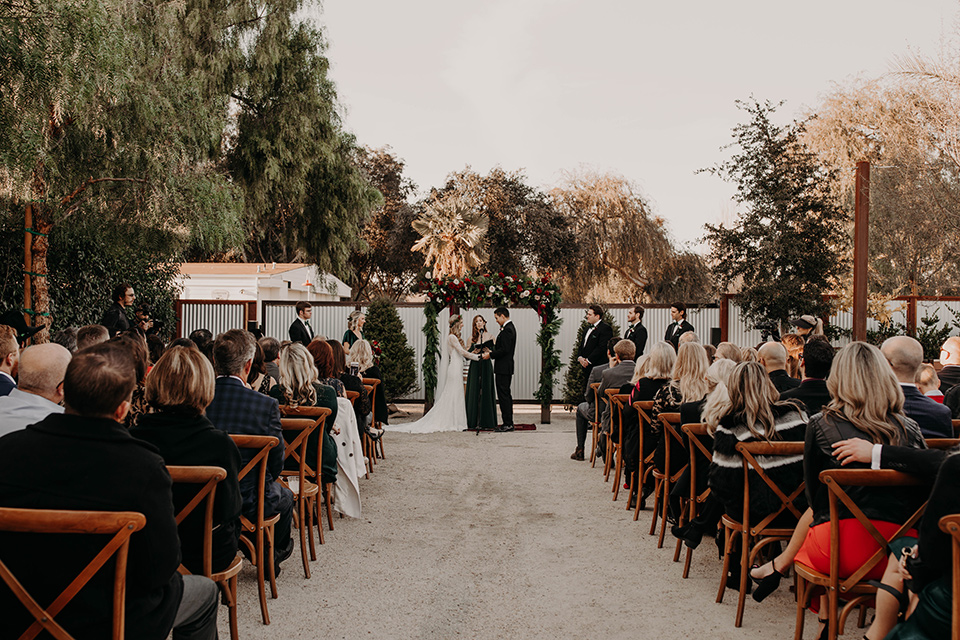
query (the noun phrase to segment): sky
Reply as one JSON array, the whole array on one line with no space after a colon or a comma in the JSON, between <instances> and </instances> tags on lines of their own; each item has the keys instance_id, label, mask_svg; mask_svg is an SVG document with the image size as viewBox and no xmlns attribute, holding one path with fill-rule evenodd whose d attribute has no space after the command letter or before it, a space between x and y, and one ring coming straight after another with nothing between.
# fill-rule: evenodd
<instances>
[{"instance_id":1,"label":"sky","mask_svg":"<svg viewBox=\"0 0 960 640\"><path fill-rule=\"evenodd\" d=\"M696 172L727 159L732 128L745 119L735 100L787 101L779 112L784 121L804 115L832 86L895 71L897 57L910 53L934 56L957 22L958 0L811 0L804 3L752 0L673 2L641 0L403 0L326 0L311 11L329 40L330 73L344 108L344 125L364 146L391 147L422 194L444 183L448 174L469 166L483 175L495 166L524 172L529 184L548 190L578 168L619 174L636 183L676 239L691 246L704 234L703 224L728 220L735 215L734 188L716 176Z\"/></svg>"}]
</instances>

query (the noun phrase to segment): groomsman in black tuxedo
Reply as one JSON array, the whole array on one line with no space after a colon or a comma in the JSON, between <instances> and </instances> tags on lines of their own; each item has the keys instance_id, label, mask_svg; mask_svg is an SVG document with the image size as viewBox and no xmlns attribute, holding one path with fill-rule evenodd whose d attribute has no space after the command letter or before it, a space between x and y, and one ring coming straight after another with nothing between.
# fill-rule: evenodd
<instances>
[{"instance_id":1,"label":"groomsman in black tuxedo","mask_svg":"<svg viewBox=\"0 0 960 640\"><path fill-rule=\"evenodd\" d=\"M514 357L517 336L516 330L509 317L509 310L504 307L498 307L494 312L494 317L501 329L496 339L493 351L484 353L483 358L494 360L495 389L499 404L501 414L502 424L495 429L499 432L508 432L514 430L513 414L513 404L511 388L512 378L514 371Z\"/></svg>"},{"instance_id":2,"label":"groomsman in black tuxedo","mask_svg":"<svg viewBox=\"0 0 960 640\"><path fill-rule=\"evenodd\" d=\"M584 389L593 367L607 362L606 346L613 335L612 327L602 321L603 309L600 305L589 305L585 315L585 321L591 325L585 334L578 353L578 361L584 369Z\"/></svg>"},{"instance_id":3,"label":"groomsman in black tuxedo","mask_svg":"<svg viewBox=\"0 0 960 640\"><path fill-rule=\"evenodd\" d=\"M673 323L669 325L664 336L664 340L671 343L675 349L678 349L679 338L682 334L695 331L694 327L686 319L686 306L681 302L677 302L672 305L670 310Z\"/></svg>"},{"instance_id":4,"label":"groomsman in black tuxedo","mask_svg":"<svg viewBox=\"0 0 960 640\"><path fill-rule=\"evenodd\" d=\"M627 319L630 324L622 338L633 341L636 348L636 353L635 357L638 358L643 354L648 335L647 330L642 323L642 319L644 312L643 306L637 305L627 311Z\"/></svg>"},{"instance_id":5,"label":"groomsman in black tuxedo","mask_svg":"<svg viewBox=\"0 0 960 640\"><path fill-rule=\"evenodd\" d=\"M305 346L309 345L313 337L313 331L308 322L312 314L312 306L309 302L299 301L295 307L298 316L291 325L289 329L289 334L291 342L299 342Z\"/></svg>"}]
</instances>

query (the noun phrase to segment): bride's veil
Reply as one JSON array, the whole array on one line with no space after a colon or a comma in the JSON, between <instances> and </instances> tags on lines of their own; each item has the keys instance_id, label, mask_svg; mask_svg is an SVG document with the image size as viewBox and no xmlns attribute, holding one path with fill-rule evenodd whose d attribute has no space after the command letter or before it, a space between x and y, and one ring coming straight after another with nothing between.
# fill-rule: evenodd
<instances>
[{"instance_id":1,"label":"bride's veil","mask_svg":"<svg viewBox=\"0 0 960 640\"><path fill-rule=\"evenodd\" d=\"M441 397L445 384L450 357L449 350L449 333L440 341L440 362L437 371L437 386L434 398L435 403Z\"/></svg>"}]
</instances>

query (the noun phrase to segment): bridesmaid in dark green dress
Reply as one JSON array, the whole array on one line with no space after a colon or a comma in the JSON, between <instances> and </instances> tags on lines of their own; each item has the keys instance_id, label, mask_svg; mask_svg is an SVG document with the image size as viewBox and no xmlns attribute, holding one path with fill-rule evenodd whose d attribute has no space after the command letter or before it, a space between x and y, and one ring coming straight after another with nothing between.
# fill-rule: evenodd
<instances>
[{"instance_id":1,"label":"bridesmaid in dark green dress","mask_svg":"<svg viewBox=\"0 0 960 640\"><path fill-rule=\"evenodd\" d=\"M466 384L465 397L468 428L472 429L491 430L495 429L497 425L495 387L492 361L488 359L470 362ZM476 353L481 353L484 349L492 350L494 346L493 338L486 330L486 321L482 316L478 315L474 317L470 350Z\"/></svg>"}]
</instances>

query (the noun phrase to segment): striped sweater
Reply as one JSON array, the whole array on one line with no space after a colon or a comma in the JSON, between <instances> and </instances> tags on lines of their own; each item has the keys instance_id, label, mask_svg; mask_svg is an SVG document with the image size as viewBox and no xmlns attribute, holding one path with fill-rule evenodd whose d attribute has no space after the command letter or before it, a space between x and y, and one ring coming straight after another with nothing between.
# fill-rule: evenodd
<instances>
[{"instance_id":1,"label":"striped sweater","mask_svg":"<svg viewBox=\"0 0 960 640\"><path fill-rule=\"evenodd\" d=\"M725 513L739 521L743 516L743 458L735 448L738 442L763 442L764 438L755 436L742 421L742 415L729 415L722 418L715 434L713 460L710 466L708 481L713 493L724 504ZM803 481L803 455L799 454L795 456L758 456L757 461L771 480L788 494ZM794 404L774 406L775 427L781 441L804 441L807 416ZM750 473L750 519L754 524L779 508L781 503L776 495L756 473ZM805 498L801 496L795 503L801 512L806 508Z\"/></svg>"}]
</instances>

